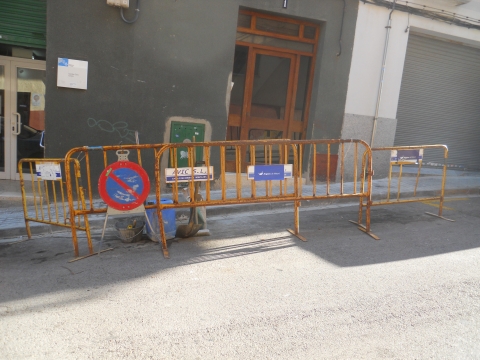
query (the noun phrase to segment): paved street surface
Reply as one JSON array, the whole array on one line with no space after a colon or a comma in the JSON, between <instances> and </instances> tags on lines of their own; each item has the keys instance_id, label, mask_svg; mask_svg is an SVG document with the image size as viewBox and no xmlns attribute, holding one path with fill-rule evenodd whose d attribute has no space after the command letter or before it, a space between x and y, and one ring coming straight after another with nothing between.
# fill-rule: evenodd
<instances>
[{"instance_id":1,"label":"paved street surface","mask_svg":"<svg viewBox=\"0 0 480 360\"><path fill-rule=\"evenodd\" d=\"M451 222L426 215L424 211L437 212L436 203L417 203L372 208L372 231L382 239L375 241L346 220L357 218L357 206L332 206L327 209L303 208L300 215L301 234L309 240L304 243L284 230L293 226L293 210L285 209L275 212L251 212L208 218L212 236L170 242L170 260L163 259L159 245L148 241L131 244L123 244L110 232L105 245L116 248L101 255L70 263L73 256L70 232L57 233L15 243L3 241L0 245L0 359L338 359L480 359L480 196L447 198L443 215L457 221ZM82 253L86 253L85 239L81 239ZM94 237L98 245L99 232Z\"/></svg>"}]
</instances>

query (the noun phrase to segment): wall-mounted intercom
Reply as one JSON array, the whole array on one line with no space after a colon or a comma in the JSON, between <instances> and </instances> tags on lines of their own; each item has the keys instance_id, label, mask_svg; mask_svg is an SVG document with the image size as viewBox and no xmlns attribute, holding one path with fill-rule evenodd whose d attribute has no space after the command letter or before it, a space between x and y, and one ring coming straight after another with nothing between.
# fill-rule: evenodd
<instances>
[{"instance_id":1,"label":"wall-mounted intercom","mask_svg":"<svg viewBox=\"0 0 480 360\"><path fill-rule=\"evenodd\" d=\"M121 7L125 8L129 8L129 0L107 0L107 5Z\"/></svg>"}]
</instances>

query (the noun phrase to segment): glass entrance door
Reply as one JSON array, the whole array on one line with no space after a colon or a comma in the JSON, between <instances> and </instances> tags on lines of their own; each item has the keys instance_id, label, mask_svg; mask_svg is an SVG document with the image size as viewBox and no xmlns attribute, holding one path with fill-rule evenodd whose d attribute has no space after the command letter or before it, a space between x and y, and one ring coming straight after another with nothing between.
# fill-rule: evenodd
<instances>
[{"instance_id":1,"label":"glass entrance door","mask_svg":"<svg viewBox=\"0 0 480 360\"><path fill-rule=\"evenodd\" d=\"M310 101L312 91L314 67L320 31L320 25L300 20L259 13L249 10L240 10L238 20L229 104L228 123L226 140L290 139L294 140L305 139L309 115ZM235 158L227 152L227 171L235 171ZM242 169L249 163L248 153L242 154Z\"/></svg>"},{"instance_id":2,"label":"glass entrance door","mask_svg":"<svg viewBox=\"0 0 480 360\"><path fill-rule=\"evenodd\" d=\"M270 50L250 49L245 46L236 45L235 58L235 72L232 78L233 85L231 96L229 114L229 129L228 140L244 139L248 140L289 138L288 132L290 116L290 110L293 102L296 55Z\"/></svg>"},{"instance_id":3,"label":"glass entrance door","mask_svg":"<svg viewBox=\"0 0 480 360\"><path fill-rule=\"evenodd\" d=\"M227 140L295 139L301 139L305 126L305 108L309 80L310 58L305 56L280 51L237 45L235 54L234 71L232 78L233 87L231 92ZM231 156L227 156L227 169L233 171L233 164ZM248 164L250 156L246 153L241 156L244 160L243 166ZM258 157L260 150L257 154L257 161L262 161L262 155Z\"/></svg>"},{"instance_id":4,"label":"glass entrance door","mask_svg":"<svg viewBox=\"0 0 480 360\"><path fill-rule=\"evenodd\" d=\"M0 156L0 178L7 179L18 179L18 161L23 158L44 158L44 145L43 145L45 125L45 82L46 76L45 65L44 61L37 61L1 57L0 62L0 109L1 131Z\"/></svg>"}]
</instances>

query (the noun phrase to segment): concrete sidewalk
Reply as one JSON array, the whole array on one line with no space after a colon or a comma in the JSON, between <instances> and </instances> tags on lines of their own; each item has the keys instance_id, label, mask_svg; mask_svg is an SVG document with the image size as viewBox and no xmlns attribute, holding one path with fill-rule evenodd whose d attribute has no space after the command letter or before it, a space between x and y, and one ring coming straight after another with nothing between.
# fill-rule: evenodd
<instances>
[{"instance_id":1,"label":"concrete sidewalk","mask_svg":"<svg viewBox=\"0 0 480 360\"><path fill-rule=\"evenodd\" d=\"M6 238L26 236L23 208L19 181L0 180L0 238ZM480 172L448 170L447 176L445 196L474 195L480 194ZM266 211L278 209L283 207L287 208L293 205L289 202L284 203L266 203L208 207L206 216L227 215L247 211ZM417 190L417 197L438 196L441 185L442 173L441 169L423 167ZM416 169L405 167L402 175L400 197L403 199L412 197L416 179ZM372 194L374 200L386 199L388 188L388 178L374 180ZM32 234L44 234L69 229L35 222L30 222ZM102 227L105 218L104 214L88 216L92 229ZM301 206L316 206L331 205L341 200L330 200L304 201ZM390 199L396 199L398 184L394 173L390 186ZM317 183L316 188L316 194L326 194L326 183ZM302 188L302 194L313 194L313 184L305 184ZM340 183L331 183L330 188L330 194L338 194L340 190ZM343 183L346 194L353 189L353 183ZM242 196L249 196L251 189L249 185L242 189ZM265 192L263 184L257 184L257 196ZM236 197L236 190L232 188L227 191L227 197ZM220 191L211 191L212 198L219 198L221 195ZM346 199L342 202L348 201L354 205L358 201L351 199ZM31 193L27 187L27 197L31 197ZM28 211L33 211L31 206Z\"/></svg>"}]
</instances>

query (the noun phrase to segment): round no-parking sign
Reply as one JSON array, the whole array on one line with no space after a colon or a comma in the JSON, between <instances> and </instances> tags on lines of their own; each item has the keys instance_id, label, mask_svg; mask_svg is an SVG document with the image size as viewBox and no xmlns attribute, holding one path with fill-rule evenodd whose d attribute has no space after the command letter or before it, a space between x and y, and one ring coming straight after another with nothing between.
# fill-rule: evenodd
<instances>
[{"instance_id":1,"label":"round no-parking sign","mask_svg":"<svg viewBox=\"0 0 480 360\"><path fill-rule=\"evenodd\" d=\"M106 167L102 173L99 180L98 187L100 195L107 205L117 210L127 211L139 207L147 199L150 189L150 182L147 174L143 168L134 162L128 161L118 161Z\"/></svg>"}]
</instances>

